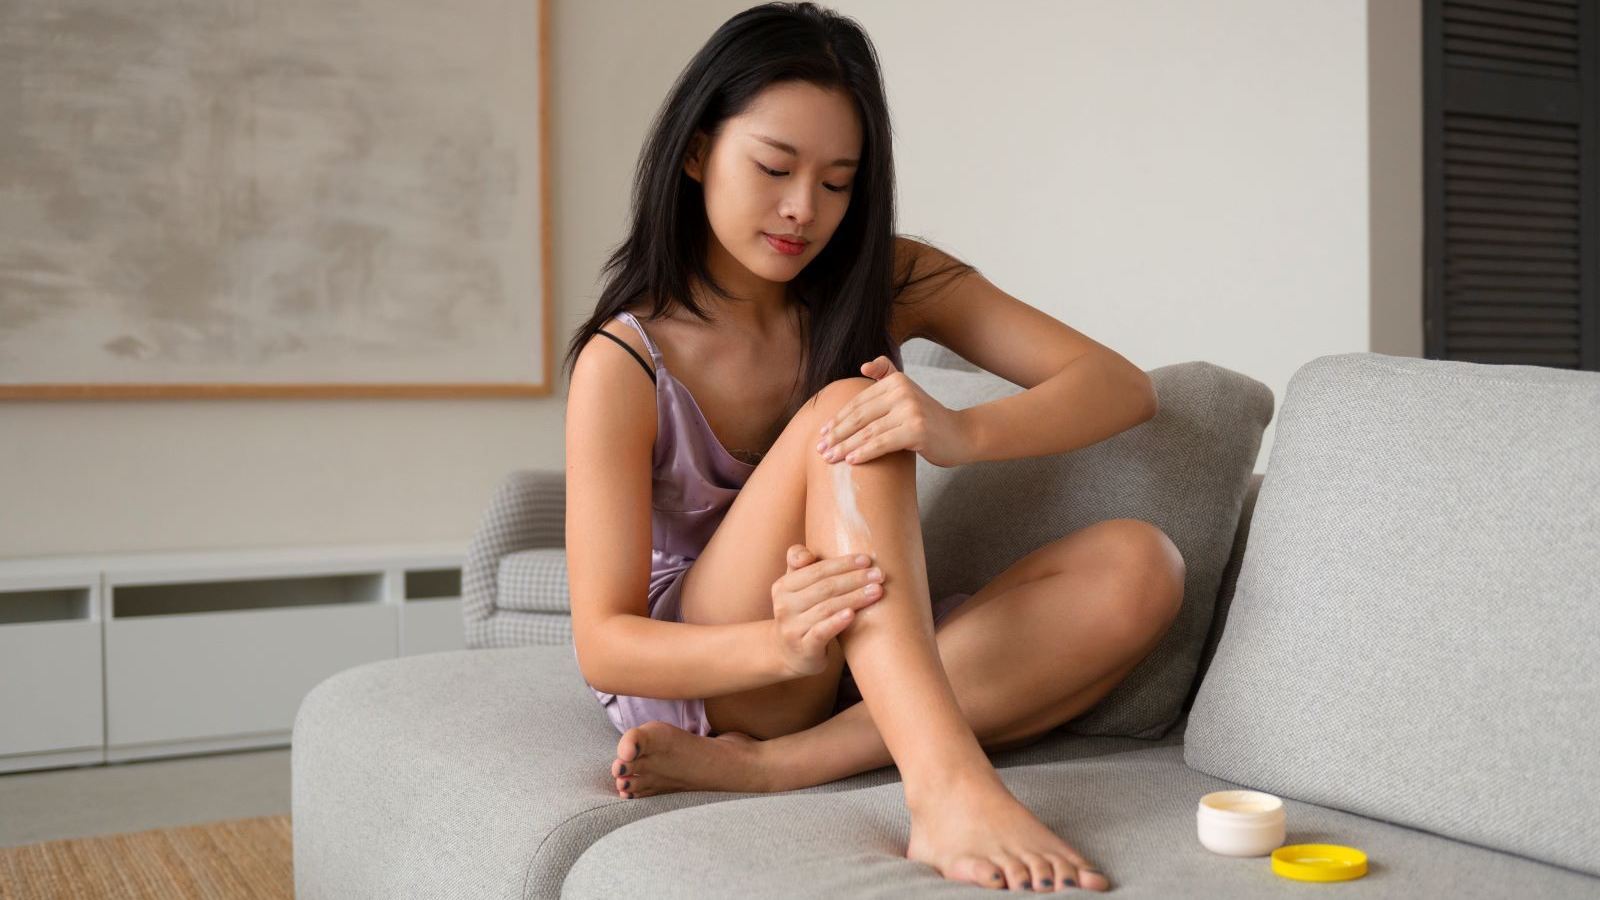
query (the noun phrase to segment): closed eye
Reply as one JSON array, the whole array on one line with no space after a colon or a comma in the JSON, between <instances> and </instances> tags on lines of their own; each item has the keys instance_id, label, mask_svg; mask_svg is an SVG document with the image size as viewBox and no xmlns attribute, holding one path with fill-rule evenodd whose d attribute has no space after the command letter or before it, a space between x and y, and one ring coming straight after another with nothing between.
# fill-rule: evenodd
<instances>
[{"instance_id":1,"label":"closed eye","mask_svg":"<svg viewBox=\"0 0 1600 900\"><path fill-rule=\"evenodd\" d=\"M787 172L772 170L759 163L756 163L758 169L770 176L779 177L791 174ZM844 193L849 191L850 185L840 186L835 186L824 183L824 187L829 190L836 193Z\"/></svg>"}]
</instances>

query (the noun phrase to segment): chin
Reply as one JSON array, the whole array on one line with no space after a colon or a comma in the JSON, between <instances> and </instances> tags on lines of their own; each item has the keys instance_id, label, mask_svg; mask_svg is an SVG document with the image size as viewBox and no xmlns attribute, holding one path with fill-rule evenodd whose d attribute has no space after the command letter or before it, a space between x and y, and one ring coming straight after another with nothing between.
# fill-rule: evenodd
<instances>
[{"instance_id":1,"label":"chin","mask_svg":"<svg viewBox=\"0 0 1600 900\"><path fill-rule=\"evenodd\" d=\"M750 270L764 279L774 282L787 282L792 280L804 267L809 260L806 256L795 257L790 261L783 259L763 259L760 265L749 266Z\"/></svg>"}]
</instances>

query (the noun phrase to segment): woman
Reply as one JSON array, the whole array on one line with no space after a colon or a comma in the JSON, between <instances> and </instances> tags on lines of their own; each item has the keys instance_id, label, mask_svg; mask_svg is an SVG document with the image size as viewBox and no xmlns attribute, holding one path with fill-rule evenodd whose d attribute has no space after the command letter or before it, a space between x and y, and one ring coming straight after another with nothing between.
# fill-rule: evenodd
<instances>
[{"instance_id":1,"label":"woman","mask_svg":"<svg viewBox=\"0 0 1600 900\"><path fill-rule=\"evenodd\" d=\"M855 22L804 2L758 6L728 20L688 64L654 122L636 173L631 231L609 260L601 300L569 345L567 545L575 650L585 679L622 735L610 771L625 799L684 789L787 790L895 763L902 774L912 825L907 854L948 878L1013 889L1109 888L1109 880L1008 793L984 751L1024 745L1093 706L1158 644L1182 603L1183 559L1167 537L1147 522L1123 519L1097 523L1033 551L974 595L929 598L915 490L915 455L939 466L1058 453L1095 443L1153 417L1157 401L1148 376L1120 355L999 290L974 269L923 242L895 235L890 123L874 50ZM946 409L901 372L898 346L925 336L1028 390L963 411Z\"/></svg>"}]
</instances>

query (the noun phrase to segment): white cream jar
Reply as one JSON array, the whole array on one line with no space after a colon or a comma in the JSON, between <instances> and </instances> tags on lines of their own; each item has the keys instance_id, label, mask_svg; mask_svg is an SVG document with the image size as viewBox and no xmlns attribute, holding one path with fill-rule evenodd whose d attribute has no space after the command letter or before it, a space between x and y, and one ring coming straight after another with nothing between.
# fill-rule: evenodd
<instances>
[{"instance_id":1,"label":"white cream jar","mask_svg":"<svg viewBox=\"0 0 1600 900\"><path fill-rule=\"evenodd\" d=\"M1286 819L1283 801L1270 794L1248 790L1228 790L1206 794L1199 801L1197 812L1198 837L1203 846L1218 854L1242 857L1266 856L1283 844L1286 836Z\"/></svg>"}]
</instances>

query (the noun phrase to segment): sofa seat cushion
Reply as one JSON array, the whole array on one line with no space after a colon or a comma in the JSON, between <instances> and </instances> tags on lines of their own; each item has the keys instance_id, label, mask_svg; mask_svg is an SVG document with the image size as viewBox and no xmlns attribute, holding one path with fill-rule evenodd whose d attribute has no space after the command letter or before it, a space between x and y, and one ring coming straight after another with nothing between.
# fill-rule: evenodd
<instances>
[{"instance_id":1,"label":"sofa seat cushion","mask_svg":"<svg viewBox=\"0 0 1600 900\"><path fill-rule=\"evenodd\" d=\"M424 896L555 897L571 864L599 837L628 822L682 808L758 795L712 792L673 794L627 801L616 796L608 769L620 736L580 677L571 645L428 653L364 664L333 675L310 690L299 707L292 736L292 817L297 898L327 898ZM1121 738L1085 738L1058 732L1032 746L996 756L997 765L1022 765L1150 746L1152 742ZM890 767L807 790L827 794L893 782L898 774Z\"/></svg>"},{"instance_id":2,"label":"sofa seat cushion","mask_svg":"<svg viewBox=\"0 0 1600 900\"><path fill-rule=\"evenodd\" d=\"M1188 764L1215 777L1600 875L1600 682L1595 666L1600 606L1600 373L1353 353L1320 357L1299 369L1288 384L1271 458L1259 494L1226 628L1195 699L1186 746Z\"/></svg>"},{"instance_id":3,"label":"sofa seat cushion","mask_svg":"<svg viewBox=\"0 0 1600 900\"><path fill-rule=\"evenodd\" d=\"M540 646L433 653L380 661L345 670L316 685L302 701L294 726L291 754L296 897L303 898L434 896L506 897L555 896L569 866L597 837L633 819L711 799L714 795L675 795L651 804L619 802L607 772L619 735L580 678L571 646Z\"/></svg>"},{"instance_id":4,"label":"sofa seat cushion","mask_svg":"<svg viewBox=\"0 0 1600 900\"><path fill-rule=\"evenodd\" d=\"M1196 803L1205 793L1239 787L1187 768L1178 744L1061 762L1001 769L1000 776L1017 797L1110 877L1113 897L1279 898L1330 889L1341 897L1501 896L1551 897L1596 896L1600 879L1493 850L1484 849L1324 807L1286 800L1288 843L1337 843L1360 848L1370 856L1367 876L1334 886L1292 882L1272 873L1269 858L1224 858L1201 847L1196 836ZM744 799L656 816L621 827L593 844L572 867L563 890L563 898L647 897L662 900L720 897L760 898L977 896L972 886L943 880L931 867L903 858L910 827L899 782L832 796L786 794Z\"/></svg>"}]
</instances>

